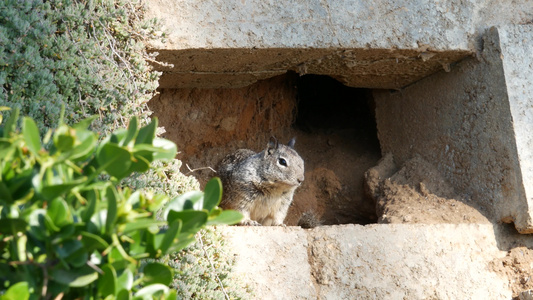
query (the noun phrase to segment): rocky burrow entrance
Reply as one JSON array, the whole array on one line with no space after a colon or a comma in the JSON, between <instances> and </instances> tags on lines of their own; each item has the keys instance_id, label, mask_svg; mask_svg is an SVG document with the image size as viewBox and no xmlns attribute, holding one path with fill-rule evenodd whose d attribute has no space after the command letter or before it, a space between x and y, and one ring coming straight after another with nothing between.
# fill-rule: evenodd
<instances>
[{"instance_id":1,"label":"rocky burrow entrance","mask_svg":"<svg viewBox=\"0 0 533 300\"><path fill-rule=\"evenodd\" d=\"M217 174L213 170L220 159L238 148L247 148L261 152L271 135L286 143L291 137L296 137L296 148L305 161L305 182L297 191L294 202L285 221L289 225L296 225L302 213L312 213L324 224L339 224L352 223L363 224L374 223L377 219L374 201L365 195L363 182L364 172L375 165L381 156L372 106L371 90L347 87L327 76L309 75L299 76L293 72L261 81L243 88L229 89L162 89L159 96L150 102L150 106L167 132L163 136L176 142L180 150L179 158L184 164L182 171L196 176L202 184Z\"/></svg>"},{"instance_id":2,"label":"rocky burrow entrance","mask_svg":"<svg viewBox=\"0 0 533 300\"><path fill-rule=\"evenodd\" d=\"M302 215L312 215L324 225L339 224L400 223L456 223L487 222L484 216L475 210L468 195L458 195L454 189L431 163L417 155L400 165L396 165L392 156L387 155L382 159L376 126L373 90L348 87L328 76L316 75L300 75L290 72L283 75L260 81L247 87L231 89L222 88L214 89L189 88L185 89L162 89L158 97L149 103L166 132L163 136L176 142L180 150L179 159L184 162L183 173L195 175L203 185L211 177L216 176L215 167L224 156L239 148L248 148L258 152L265 147L270 136L274 136L284 143L294 136L297 140L296 148L305 161L305 182L297 191L293 204L285 221L286 225L297 225Z\"/></svg>"}]
</instances>

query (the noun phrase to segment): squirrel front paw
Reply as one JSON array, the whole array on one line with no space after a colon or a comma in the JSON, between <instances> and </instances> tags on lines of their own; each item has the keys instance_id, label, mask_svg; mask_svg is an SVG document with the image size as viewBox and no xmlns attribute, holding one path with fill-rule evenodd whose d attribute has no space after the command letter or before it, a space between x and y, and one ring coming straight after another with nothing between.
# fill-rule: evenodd
<instances>
[{"instance_id":1,"label":"squirrel front paw","mask_svg":"<svg viewBox=\"0 0 533 300\"><path fill-rule=\"evenodd\" d=\"M254 220L248 219L244 220L239 223L239 225L244 226L262 226L262 224Z\"/></svg>"}]
</instances>

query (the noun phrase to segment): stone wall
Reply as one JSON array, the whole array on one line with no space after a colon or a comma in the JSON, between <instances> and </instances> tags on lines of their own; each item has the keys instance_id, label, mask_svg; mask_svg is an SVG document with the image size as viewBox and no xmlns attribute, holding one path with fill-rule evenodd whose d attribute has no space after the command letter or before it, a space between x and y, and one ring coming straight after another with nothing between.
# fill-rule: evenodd
<instances>
[{"instance_id":1,"label":"stone wall","mask_svg":"<svg viewBox=\"0 0 533 300\"><path fill-rule=\"evenodd\" d=\"M526 40L529 36L523 32L530 32L530 26L525 25L492 29L484 38L484 49L478 58L470 58L455 65L450 72L441 72L418 82L398 92L375 91L378 133L383 153L392 153L396 161L400 165L417 154L434 163L457 190L473 200L481 210L498 221L515 222L517 228L524 233L533 231L525 189L530 188L530 181L523 176L528 176L531 150L527 146L531 138L528 134L533 126L529 110L524 110L530 101L531 89L520 78L526 77L531 69L522 67L522 63L532 60L532 54L519 57L505 54L518 52L511 42L500 42L500 34Z\"/></svg>"},{"instance_id":2,"label":"stone wall","mask_svg":"<svg viewBox=\"0 0 533 300\"><path fill-rule=\"evenodd\" d=\"M363 225L325 226L307 230L296 227L251 227L223 228L227 240L234 250L237 260L234 276L242 280L256 291L256 297L263 299L511 299L511 290L507 279L490 270L489 265L506 255L509 245L518 243L532 247L531 242L512 233L505 227L495 227L491 224L441 224L429 226L422 224L397 224L377 225Z\"/></svg>"},{"instance_id":3,"label":"stone wall","mask_svg":"<svg viewBox=\"0 0 533 300\"><path fill-rule=\"evenodd\" d=\"M392 90L374 90L379 139L383 153L392 153L398 166L416 155L433 164L452 186L495 223L512 221L521 233L533 232L531 205L533 189L533 124L531 80L533 39L531 25L511 25L530 23L533 18L533 0L364 1L312 0L269 1L249 0L207 1L187 0L147 0L147 17L159 17L168 33L167 43L153 43L150 51L161 53L158 58L163 64L153 65L164 74L160 83L167 95L183 93L172 89L190 89L192 94L201 96L204 88L238 88L291 71L302 75L311 73L330 76L349 86ZM531 277L509 279L507 275L531 265L531 259L500 277L489 268L510 249L519 246L533 247L531 236L517 234L510 226L490 224L390 224L386 225L367 225L323 226L308 231L296 227L280 228L223 228L238 257L236 275L242 277L256 292L255 297L263 299L376 299L510 299ZM180 101L181 97L165 99L165 107L172 108L172 101ZM220 119L222 128L231 128L235 120L224 122ZM325 138L327 146L336 144ZM211 90L206 94L215 95L217 91Z\"/></svg>"}]
</instances>

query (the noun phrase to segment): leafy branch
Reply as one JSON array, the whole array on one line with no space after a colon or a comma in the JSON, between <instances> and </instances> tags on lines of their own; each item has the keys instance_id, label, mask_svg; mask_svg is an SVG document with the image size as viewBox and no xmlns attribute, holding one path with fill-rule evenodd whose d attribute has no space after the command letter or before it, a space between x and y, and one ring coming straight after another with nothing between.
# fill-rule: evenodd
<instances>
[{"instance_id":1,"label":"leafy branch","mask_svg":"<svg viewBox=\"0 0 533 300\"><path fill-rule=\"evenodd\" d=\"M0 258L0 289L6 289L4 295L12 295L19 299L27 299L34 291L44 299L77 298L81 297L130 299L175 298L176 292L169 288L173 277L173 269L159 262L146 263L141 269L140 261L146 258L160 258L169 253L179 251L194 241L195 234L207 225L234 224L242 218L239 213L218 208L222 192L220 180L216 177L207 183L205 192L193 191L171 199L165 194L150 195L117 186L121 180L134 172L147 172L153 161L173 159L177 151L175 143L156 137L157 119L139 129L136 117L130 120L128 128L117 130L98 144L97 135L88 129L92 118L71 126L60 122L60 127L44 136L53 142L49 151L43 148L37 127L31 118L24 117L20 133L16 128L18 112L14 112L0 130L0 242L2 254ZM164 208L163 221L156 219L156 212ZM106 181L99 180L102 174L108 175Z\"/></svg>"}]
</instances>

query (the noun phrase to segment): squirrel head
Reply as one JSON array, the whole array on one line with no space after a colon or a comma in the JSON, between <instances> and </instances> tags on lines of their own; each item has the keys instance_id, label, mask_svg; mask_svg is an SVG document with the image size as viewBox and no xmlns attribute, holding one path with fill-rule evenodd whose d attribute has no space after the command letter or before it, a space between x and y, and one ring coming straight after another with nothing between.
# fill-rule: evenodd
<instances>
[{"instance_id":1,"label":"squirrel head","mask_svg":"<svg viewBox=\"0 0 533 300\"><path fill-rule=\"evenodd\" d=\"M291 139L287 145L279 144L277 140L273 137L271 137L263 154L263 165L261 168L261 177L272 183L279 184L284 184L288 186L298 186L304 181L304 162L303 160L294 149L295 139Z\"/></svg>"}]
</instances>

